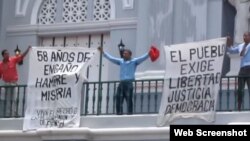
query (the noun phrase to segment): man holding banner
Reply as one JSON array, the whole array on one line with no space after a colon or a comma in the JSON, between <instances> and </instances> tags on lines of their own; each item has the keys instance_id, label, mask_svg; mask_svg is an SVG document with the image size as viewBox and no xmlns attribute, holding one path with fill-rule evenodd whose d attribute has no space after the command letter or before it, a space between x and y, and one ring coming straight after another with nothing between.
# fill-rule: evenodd
<instances>
[{"instance_id":1,"label":"man holding banner","mask_svg":"<svg viewBox=\"0 0 250 141\"><path fill-rule=\"evenodd\" d=\"M0 103L0 107L4 109L1 110L1 116L3 115L8 117L13 116L18 116L17 109L17 100L15 92L15 85L16 87L19 76L18 78L17 64L23 60L24 58L28 53L31 47L29 46L25 52L24 53L17 56L10 56L8 50L5 49L2 51L3 61L0 62L0 77L4 82L6 87L3 100L1 98ZM5 106L4 104L5 102Z\"/></svg>"},{"instance_id":2,"label":"man holding banner","mask_svg":"<svg viewBox=\"0 0 250 141\"><path fill-rule=\"evenodd\" d=\"M5 49L2 51L3 61L0 62L0 76L5 83L8 84L16 84L18 80L18 75L16 65L24 59L24 58L28 53L31 47L32 46L29 46L26 51L22 54L17 56L9 56L9 54L8 50Z\"/></svg>"},{"instance_id":3,"label":"man holding banner","mask_svg":"<svg viewBox=\"0 0 250 141\"><path fill-rule=\"evenodd\" d=\"M234 47L232 47L232 39L229 37L228 36L227 43L228 51L231 53L238 53L241 57L240 69L239 73L238 82L238 108L239 112L241 110L242 102L244 94L244 91L245 83L247 83L249 94L250 94L250 58L250 52L249 50L250 46L249 41L250 43L250 32L245 32L243 36L243 38L244 42Z\"/></svg>"}]
</instances>

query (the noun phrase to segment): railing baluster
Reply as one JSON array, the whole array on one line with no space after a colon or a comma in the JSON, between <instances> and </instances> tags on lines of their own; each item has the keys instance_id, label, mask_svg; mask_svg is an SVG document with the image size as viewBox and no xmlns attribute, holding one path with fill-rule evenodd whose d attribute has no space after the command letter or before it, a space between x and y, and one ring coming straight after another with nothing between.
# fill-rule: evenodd
<instances>
[{"instance_id":1,"label":"railing baluster","mask_svg":"<svg viewBox=\"0 0 250 141\"><path fill-rule=\"evenodd\" d=\"M221 99L222 95L222 78L220 81L220 85L219 89L220 87L219 92L219 100L218 98L219 106L219 110L222 110L222 103Z\"/></svg>"},{"instance_id":2,"label":"railing baluster","mask_svg":"<svg viewBox=\"0 0 250 141\"><path fill-rule=\"evenodd\" d=\"M19 105L19 101L20 95L19 88L21 87L17 86L17 93L16 102L15 100L16 104L15 107L16 105L15 109L16 107L15 117L19 117L19 113L18 115L19 111L19 108L18 110ZM16 86L15 85L15 87L16 87ZM15 89L15 88L14 87L14 89Z\"/></svg>"},{"instance_id":3,"label":"railing baluster","mask_svg":"<svg viewBox=\"0 0 250 141\"><path fill-rule=\"evenodd\" d=\"M23 91L24 95L23 93L23 99L22 100L23 102L22 107L23 105L22 110L22 116L26 115L25 114L26 104L25 98L26 100L26 87L28 86L23 86Z\"/></svg>"},{"instance_id":4,"label":"railing baluster","mask_svg":"<svg viewBox=\"0 0 250 141\"><path fill-rule=\"evenodd\" d=\"M116 89L117 85L117 82L114 82L114 86L113 95L113 114L117 113L116 112L115 109L116 111L116 91L117 87Z\"/></svg>"},{"instance_id":5,"label":"railing baluster","mask_svg":"<svg viewBox=\"0 0 250 141\"><path fill-rule=\"evenodd\" d=\"M225 110L229 110L229 103L230 89L230 80L231 79L227 78L227 109Z\"/></svg>"},{"instance_id":6,"label":"railing baluster","mask_svg":"<svg viewBox=\"0 0 250 141\"><path fill-rule=\"evenodd\" d=\"M144 97L143 99L144 95L144 81L141 81L142 85L141 86L141 98L140 96L141 104L141 113L143 113L143 101Z\"/></svg>"},{"instance_id":7,"label":"railing baluster","mask_svg":"<svg viewBox=\"0 0 250 141\"><path fill-rule=\"evenodd\" d=\"M158 85L158 80L156 80L155 83L155 88L154 101L155 105L154 108L154 112L157 112L157 105L158 101L157 103L158 95L158 90L157 92Z\"/></svg>"},{"instance_id":8,"label":"railing baluster","mask_svg":"<svg viewBox=\"0 0 250 141\"><path fill-rule=\"evenodd\" d=\"M135 81L134 84L134 93L133 98L134 96L133 103L133 107L134 115L136 113L136 109L137 105L136 107L137 103L136 101L137 99L137 82L139 81Z\"/></svg>"},{"instance_id":9,"label":"railing baluster","mask_svg":"<svg viewBox=\"0 0 250 141\"><path fill-rule=\"evenodd\" d=\"M97 115L101 114L102 113L101 108L102 110L102 101L103 87L103 82L99 82L98 87L98 97L97 110Z\"/></svg>"},{"instance_id":10,"label":"railing baluster","mask_svg":"<svg viewBox=\"0 0 250 141\"><path fill-rule=\"evenodd\" d=\"M241 109L244 110L245 110L245 103L244 105L245 101L245 98L244 100L245 94L245 83L244 86L242 95L241 99L242 97ZM243 77L241 76L240 76L241 78Z\"/></svg>"},{"instance_id":11,"label":"railing baluster","mask_svg":"<svg viewBox=\"0 0 250 141\"><path fill-rule=\"evenodd\" d=\"M149 79L148 84L148 103L147 106L148 104L147 110L148 108L148 113L150 113L150 93L151 85L151 81Z\"/></svg>"},{"instance_id":12,"label":"railing baluster","mask_svg":"<svg viewBox=\"0 0 250 141\"><path fill-rule=\"evenodd\" d=\"M93 95L93 99L92 103L93 101L92 105L93 103L92 108L92 114L95 114L95 107L96 95L96 91L97 87L96 89L96 83L94 83Z\"/></svg>"},{"instance_id":13,"label":"railing baluster","mask_svg":"<svg viewBox=\"0 0 250 141\"><path fill-rule=\"evenodd\" d=\"M90 88L89 87L89 83L85 83L84 86L85 89L84 90L86 93L85 102L84 106L85 104L85 111L84 115L87 115L89 113L88 110L89 98L89 94ZM83 95L84 95L84 94L83 93Z\"/></svg>"},{"instance_id":14,"label":"railing baluster","mask_svg":"<svg viewBox=\"0 0 250 141\"><path fill-rule=\"evenodd\" d=\"M110 82L107 82L107 90L106 103L106 114L110 113L108 112L109 110L109 106L110 94L109 95L110 91Z\"/></svg>"},{"instance_id":15,"label":"railing baluster","mask_svg":"<svg viewBox=\"0 0 250 141\"><path fill-rule=\"evenodd\" d=\"M234 82L234 91L232 92L234 92L235 106L235 110L237 110L237 86L238 88L237 83L238 83L237 80L238 80L237 77L234 77L235 82L234 80L235 84Z\"/></svg>"}]
</instances>

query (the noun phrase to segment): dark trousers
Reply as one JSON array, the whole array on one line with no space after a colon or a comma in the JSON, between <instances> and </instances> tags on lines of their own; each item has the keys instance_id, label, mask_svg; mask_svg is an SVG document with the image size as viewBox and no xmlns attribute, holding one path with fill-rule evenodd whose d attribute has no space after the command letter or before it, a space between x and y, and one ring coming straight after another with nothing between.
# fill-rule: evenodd
<instances>
[{"instance_id":1,"label":"dark trousers","mask_svg":"<svg viewBox=\"0 0 250 141\"><path fill-rule=\"evenodd\" d=\"M132 81L121 81L119 85L117 90L116 101L116 111L118 115L124 114L123 113L123 102L125 98L127 105L128 114L132 114L133 112L133 85Z\"/></svg>"},{"instance_id":2,"label":"dark trousers","mask_svg":"<svg viewBox=\"0 0 250 141\"><path fill-rule=\"evenodd\" d=\"M241 110L242 102L244 95L245 82L246 84L247 82L248 91L250 95L250 66L245 66L247 67L242 67L239 72L238 85L238 110Z\"/></svg>"},{"instance_id":3,"label":"dark trousers","mask_svg":"<svg viewBox=\"0 0 250 141\"><path fill-rule=\"evenodd\" d=\"M12 117L17 116L17 98L15 92L15 87L13 86L7 86L6 85L5 92L1 94L2 95L0 96L5 98L1 99L3 98L0 99L0 105L1 109L0 113L0 117Z\"/></svg>"}]
</instances>

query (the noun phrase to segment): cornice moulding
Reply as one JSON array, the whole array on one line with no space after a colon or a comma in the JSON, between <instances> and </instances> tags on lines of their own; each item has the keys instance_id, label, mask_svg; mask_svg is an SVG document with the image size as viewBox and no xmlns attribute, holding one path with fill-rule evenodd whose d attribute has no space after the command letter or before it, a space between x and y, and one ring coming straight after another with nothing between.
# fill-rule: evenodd
<instances>
[{"instance_id":1,"label":"cornice moulding","mask_svg":"<svg viewBox=\"0 0 250 141\"><path fill-rule=\"evenodd\" d=\"M109 32L110 30L123 29L135 29L137 26L137 19L135 18L127 18L125 19L120 19L105 21L90 21L92 22L87 21L83 23L61 23L45 25L21 25L11 26L7 27L7 35L10 36L32 35L44 36L49 35L60 35L82 33L105 32Z\"/></svg>"}]
</instances>

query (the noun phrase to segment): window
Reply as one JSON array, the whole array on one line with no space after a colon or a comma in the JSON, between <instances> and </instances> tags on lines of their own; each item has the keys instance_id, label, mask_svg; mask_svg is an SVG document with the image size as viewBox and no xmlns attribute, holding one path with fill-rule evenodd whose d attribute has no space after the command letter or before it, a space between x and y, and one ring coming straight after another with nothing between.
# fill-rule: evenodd
<instances>
[{"instance_id":1,"label":"window","mask_svg":"<svg viewBox=\"0 0 250 141\"><path fill-rule=\"evenodd\" d=\"M57 0L45 0L42 5L39 12L38 21L39 24L51 24L55 23L56 10Z\"/></svg>"},{"instance_id":2,"label":"window","mask_svg":"<svg viewBox=\"0 0 250 141\"><path fill-rule=\"evenodd\" d=\"M88 21L100 21L109 20L111 16L111 9L110 0L44 0L40 8L38 16L38 23L41 24L45 24L66 23L78 23Z\"/></svg>"},{"instance_id":3,"label":"window","mask_svg":"<svg viewBox=\"0 0 250 141\"><path fill-rule=\"evenodd\" d=\"M87 18L87 7L88 3L87 2L89 1L85 0L64 0L63 7L63 22L67 23L78 22L84 22Z\"/></svg>"}]
</instances>

